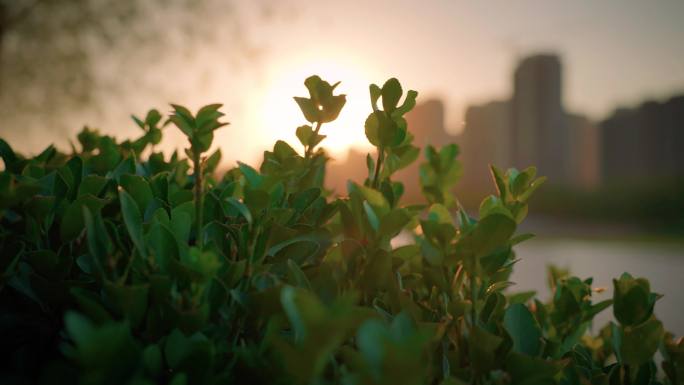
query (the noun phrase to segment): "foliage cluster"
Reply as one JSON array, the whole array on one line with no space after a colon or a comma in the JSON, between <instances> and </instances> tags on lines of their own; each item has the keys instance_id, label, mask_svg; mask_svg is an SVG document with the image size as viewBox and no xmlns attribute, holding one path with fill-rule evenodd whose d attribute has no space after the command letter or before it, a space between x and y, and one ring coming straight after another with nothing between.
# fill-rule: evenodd
<instances>
[{"instance_id":1,"label":"foliage cluster","mask_svg":"<svg viewBox=\"0 0 684 385\"><path fill-rule=\"evenodd\" d=\"M684 234L684 202L681 198L684 194L684 178L679 177L667 178L654 177L647 180L614 182L605 185L595 190L588 191L556 186L545 186L545 193L540 195L535 201L534 212L553 216L601 222L627 223L639 225L643 232L661 235L671 235L677 238L681 239Z\"/></svg>"},{"instance_id":2,"label":"foliage cluster","mask_svg":"<svg viewBox=\"0 0 684 385\"><path fill-rule=\"evenodd\" d=\"M591 278L581 279L557 269L550 269L551 300L543 302L532 292L512 292L509 278L516 260L513 247L531 236L515 232L525 217L530 197L543 181L532 166L522 171L491 169L498 193L483 200L476 220L465 212L451 192L461 172L456 145L425 149L419 179L427 204L402 206L403 185L392 179L394 173L415 161L420 155L403 116L415 106L416 91L404 92L396 78L370 88L371 111L365 123L365 133L378 152L367 157L368 179L348 182L347 195L337 198L323 188L327 156L321 146L324 124L335 119L345 104L345 95L335 95L335 86L314 75L305 81L310 96L295 99L308 123L296 129L303 153L280 140L267 152L258 170L242 163L217 178L220 150L208 155L215 130L224 125L219 105L205 106L195 114L178 105L166 120L154 109L144 119L134 118L144 132L138 140L120 142L87 128L78 135L80 147L65 155L51 146L31 159L17 154L2 140L0 151L6 169L0 173L0 333L3 337L1 383L175 384L681 384L684 380L684 343L668 334L652 312L659 296L651 291L648 281L625 274L614 281L614 298L596 303ZM175 153L169 158L153 150L162 138L163 120L176 126L188 137L187 159ZM592 334L592 318L612 305L616 321ZM658 353L663 371L654 362ZM400 245L397 236L410 240Z\"/></svg>"}]
</instances>

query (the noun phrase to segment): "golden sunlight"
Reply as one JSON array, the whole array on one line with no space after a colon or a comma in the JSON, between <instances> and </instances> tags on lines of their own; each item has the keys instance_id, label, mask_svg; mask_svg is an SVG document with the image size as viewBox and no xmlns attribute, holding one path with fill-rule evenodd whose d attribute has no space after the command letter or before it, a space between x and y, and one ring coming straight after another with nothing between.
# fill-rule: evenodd
<instances>
[{"instance_id":1,"label":"golden sunlight","mask_svg":"<svg viewBox=\"0 0 684 385\"><path fill-rule=\"evenodd\" d=\"M330 60L311 60L284 65L274 71L263 97L256 120L268 142L278 139L285 140L296 148L302 148L294 134L296 127L307 123L293 99L294 96L308 96L308 92L303 83L307 77L315 74L332 84L338 81L342 82L336 88L336 94L347 94L347 101L336 121L323 125L321 133L328 137L321 143L335 159L344 159L351 147L366 149L370 148L364 133L364 122L371 110L368 87L372 81L365 71L354 63L347 61L338 61Z\"/></svg>"}]
</instances>

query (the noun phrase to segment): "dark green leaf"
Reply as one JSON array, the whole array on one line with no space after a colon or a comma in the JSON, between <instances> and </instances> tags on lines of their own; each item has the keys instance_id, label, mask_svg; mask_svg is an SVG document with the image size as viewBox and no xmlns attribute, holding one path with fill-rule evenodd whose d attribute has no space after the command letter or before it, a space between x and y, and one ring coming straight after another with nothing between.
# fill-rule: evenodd
<instances>
[{"instance_id":1,"label":"dark green leaf","mask_svg":"<svg viewBox=\"0 0 684 385\"><path fill-rule=\"evenodd\" d=\"M541 341L542 333L535 319L532 314L524 304L512 304L506 311L504 317L504 327L513 340L513 350L517 352L526 354L531 356L535 356L539 354L541 346Z\"/></svg>"},{"instance_id":2,"label":"dark green leaf","mask_svg":"<svg viewBox=\"0 0 684 385\"><path fill-rule=\"evenodd\" d=\"M121 206L121 210L122 216L130 237L141 256L146 256L147 252L143 236L142 215L134 199L125 191L120 191L119 195Z\"/></svg>"}]
</instances>

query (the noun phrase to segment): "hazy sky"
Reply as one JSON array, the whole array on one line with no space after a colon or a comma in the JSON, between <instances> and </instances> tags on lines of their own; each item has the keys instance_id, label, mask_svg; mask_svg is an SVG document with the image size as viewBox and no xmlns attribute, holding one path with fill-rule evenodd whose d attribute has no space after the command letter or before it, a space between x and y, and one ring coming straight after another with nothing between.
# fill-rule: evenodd
<instances>
[{"instance_id":1,"label":"hazy sky","mask_svg":"<svg viewBox=\"0 0 684 385\"><path fill-rule=\"evenodd\" d=\"M124 77L111 64L118 52L109 52L98 59L101 76L111 76L118 81L135 72L150 92L138 91L110 101L112 106L105 114L75 116L71 121L99 126L122 137L135 132L127 113L144 114L148 106L165 109L168 102L186 103L193 107L212 102L223 102L232 124L217 136L226 159L256 161L265 147L278 138L294 139L294 127L304 123L291 96L307 94L302 83L306 76L316 73L331 81L342 80L340 90L348 94L349 104L342 113L338 127L328 127L329 145L338 157L350 145L363 145L364 139L362 123L369 110L367 86L369 82L381 83L389 77L398 77L404 86L421 92L419 98L440 97L446 102L448 127L456 131L461 128L464 109L470 104L505 98L510 94L512 72L518 58L537 52L558 52L564 65L564 97L568 110L601 119L618 105L634 105L647 98L663 98L684 90L684 1L646 0L558 1L505 0L471 1L446 0L440 1L397 0L391 1L274 1L261 1L269 12L251 2L236 2L239 29L219 20L202 20L208 29L224 30L206 51L197 42L191 55L174 49L162 55L150 52L144 66L126 64ZM226 52L245 51L247 59L241 61L225 60ZM181 137L170 129L169 147L180 145ZM161 12L154 12L149 21L168 23ZM143 57L144 52L136 52L132 57ZM211 0L220 8L222 0Z\"/></svg>"},{"instance_id":2,"label":"hazy sky","mask_svg":"<svg viewBox=\"0 0 684 385\"><path fill-rule=\"evenodd\" d=\"M331 66L345 68L347 77L381 82L390 76L397 76L405 86L419 90L422 96L440 96L447 104L449 128L460 129L464 109L469 104L507 97L510 93L512 72L518 58L534 52L551 51L560 54L564 67L564 96L568 110L587 114L596 119L602 119L618 105L631 105L648 98L662 98L684 90L684 1L634 1L630 0L596 1L455 1L294 1L295 16L290 23L268 25L252 30L255 36L268 44L264 88L281 88L281 95L292 95L291 87L277 85L292 76L293 69L318 66L323 73ZM362 97L367 104L366 90L364 85L346 90L352 97ZM359 128L357 138L363 138Z\"/></svg>"},{"instance_id":3,"label":"hazy sky","mask_svg":"<svg viewBox=\"0 0 684 385\"><path fill-rule=\"evenodd\" d=\"M660 96L684 89L684 1L631 1L627 0L601 1L454 1L415 1L351 1L319 2L303 1L293 3L300 11L292 24L278 27L270 57L279 58L320 52L333 54L335 58L348 57L374 76L396 75L404 82L426 93L440 94L449 99L450 106L459 109L466 103L504 96L510 92L511 71L518 57L537 51L555 51L562 56L565 69L566 101L570 108L601 117L619 103L631 103L649 96ZM274 70L280 65L275 58ZM261 33L275 32L266 28Z\"/></svg>"}]
</instances>

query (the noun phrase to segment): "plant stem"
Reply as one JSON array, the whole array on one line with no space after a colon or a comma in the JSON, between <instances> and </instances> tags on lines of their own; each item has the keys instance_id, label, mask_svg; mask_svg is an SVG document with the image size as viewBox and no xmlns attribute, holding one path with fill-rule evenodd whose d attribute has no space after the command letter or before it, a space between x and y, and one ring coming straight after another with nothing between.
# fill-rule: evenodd
<instances>
[{"instance_id":1,"label":"plant stem","mask_svg":"<svg viewBox=\"0 0 684 385\"><path fill-rule=\"evenodd\" d=\"M193 158L195 185L194 184L195 205L196 227L196 243L200 250L203 248L203 238L202 234L203 218L203 197L202 184L203 180L202 175L202 168L200 154L196 153Z\"/></svg>"},{"instance_id":2,"label":"plant stem","mask_svg":"<svg viewBox=\"0 0 684 385\"><path fill-rule=\"evenodd\" d=\"M319 132L322 125L323 124L319 121L320 122L316 122L316 125L314 129L313 137L315 138L317 137ZM309 158L315 146L309 145L308 145L305 152L305 158Z\"/></svg>"},{"instance_id":3,"label":"plant stem","mask_svg":"<svg viewBox=\"0 0 684 385\"><path fill-rule=\"evenodd\" d=\"M375 169L373 177L373 182L371 186L371 187L376 188L379 180L379 176L382 164L384 157L384 148L379 146L378 151L378 160L377 160Z\"/></svg>"},{"instance_id":4,"label":"plant stem","mask_svg":"<svg viewBox=\"0 0 684 385\"><path fill-rule=\"evenodd\" d=\"M476 324L477 317L476 304L478 295L477 294L477 286L476 281L474 276L470 275L470 283L471 299L472 303L471 308L471 321L473 328Z\"/></svg>"}]
</instances>

